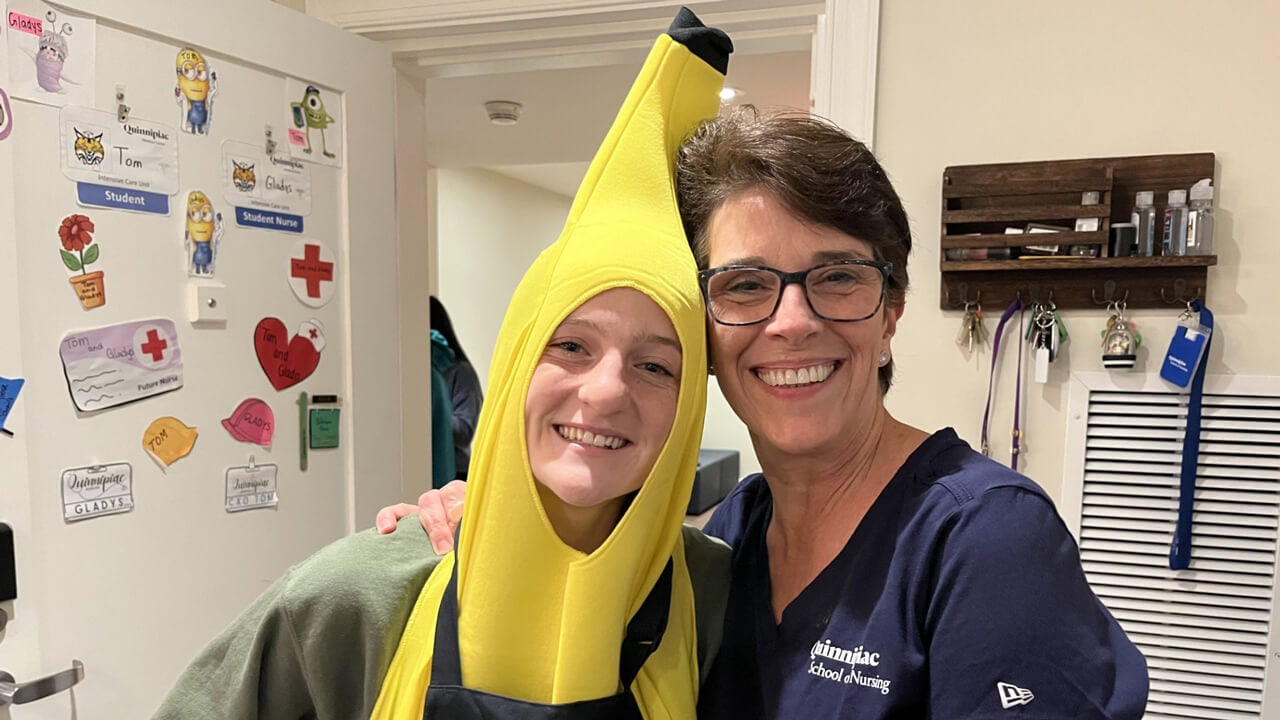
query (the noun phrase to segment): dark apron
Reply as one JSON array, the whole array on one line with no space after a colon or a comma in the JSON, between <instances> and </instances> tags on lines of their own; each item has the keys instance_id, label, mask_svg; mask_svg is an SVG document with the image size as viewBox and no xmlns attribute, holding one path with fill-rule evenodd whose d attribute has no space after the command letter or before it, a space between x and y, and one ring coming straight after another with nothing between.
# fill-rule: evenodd
<instances>
[{"instance_id":1,"label":"dark apron","mask_svg":"<svg viewBox=\"0 0 1280 720\"><path fill-rule=\"evenodd\" d=\"M457 629L456 562L443 596L438 615L432 661L431 680L425 700L423 720L641 720L642 716L629 687L649 656L659 645L667 624L670 605L673 566L670 559L656 584L628 625L620 656L620 678L623 691L613 696L558 705L542 704L501 696L462 687Z\"/></svg>"}]
</instances>

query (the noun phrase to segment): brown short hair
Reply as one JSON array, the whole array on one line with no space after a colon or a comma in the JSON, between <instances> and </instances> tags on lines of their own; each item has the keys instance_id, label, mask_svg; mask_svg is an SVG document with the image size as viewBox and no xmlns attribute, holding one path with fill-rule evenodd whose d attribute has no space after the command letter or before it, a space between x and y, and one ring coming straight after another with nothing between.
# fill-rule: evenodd
<instances>
[{"instance_id":1,"label":"brown short hair","mask_svg":"<svg viewBox=\"0 0 1280 720\"><path fill-rule=\"evenodd\" d=\"M910 224L897 192L870 149L827 120L803 113L764 113L751 106L743 106L705 124L682 145L677 162L676 177L678 200L683 223L700 270L709 265L708 228L711 215L723 202L748 190L767 190L800 219L839 230L871 245L876 259L893 263L886 296L887 305L902 306L909 283L907 262L911 247ZM892 383L893 363L879 369L882 395Z\"/></svg>"}]
</instances>

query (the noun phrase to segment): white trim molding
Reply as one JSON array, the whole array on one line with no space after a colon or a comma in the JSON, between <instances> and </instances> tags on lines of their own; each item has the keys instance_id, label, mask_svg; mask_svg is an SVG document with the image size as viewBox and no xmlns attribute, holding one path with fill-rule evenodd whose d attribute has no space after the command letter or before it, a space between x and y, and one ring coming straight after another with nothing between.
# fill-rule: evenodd
<instances>
[{"instance_id":1,"label":"white trim molding","mask_svg":"<svg viewBox=\"0 0 1280 720\"><path fill-rule=\"evenodd\" d=\"M818 19L813 48L811 86L812 108L815 113L832 120L874 150L874 133L880 0L826 0L825 13Z\"/></svg>"},{"instance_id":2,"label":"white trim molding","mask_svg":"<svg viewBox=\"0 0 1280 720\"><path fill-rule=\"evenodd\" d=\"M655 28L663 28L683 3L689 5L707 25L723 29L733 38L739 54L810 50L819 19L829 8L816 0L744 0L682 3L669 1L635 2L516 0L500 2L466 2L436 3L425 0L367 0L358 4L353 0L313 0L308 4L311 14L347 30L386 44L402 71L426 78L503 73L638 62L652 44Z\"/></svg>"}]
</instances>

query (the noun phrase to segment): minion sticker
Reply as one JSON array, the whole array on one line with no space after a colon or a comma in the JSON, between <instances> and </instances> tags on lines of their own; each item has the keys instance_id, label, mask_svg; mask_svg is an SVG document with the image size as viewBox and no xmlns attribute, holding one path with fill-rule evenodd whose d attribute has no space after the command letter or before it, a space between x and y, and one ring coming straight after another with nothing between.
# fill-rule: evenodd
<instances>
[{"instance_id":1,"label":"minion sticker","mask_svg":"<svg viewBox=\"0 0 1280 720\"><path fill-rule=\"evenodd\" d=\"M338 121L327 112L319 89L312 85L307 85L302 100L291 104L293 122L296 128L301 129L305 127L306 135L306 141L302 153L311 154L312 150L310 131L314 128L320 131L322 146L322 153L324 157L332 159L336 156L327 150L327 143L325 139L325 129L330 125Z\"/></svg>"},{"instance_id":2,"label":"minion sticker","mask_svg":"<svg viewBox=\"0 0 1280 720\"><path fill-rule=\"evenodd\" d=\"M183 131L191 134L208 135L211 118L213 99L218 89L217 74L210 70L203 55L193 48L185 47L178 52L176 60L176 69L177 83L175 87L175 98L181 110L181 126Z\"/></svg>"},{"instance_id":3,"label":"minion sticker","mask_svg":"<svg viewBox=\"0 0 1280 720\"><path fill-rule=\"evenodd\" d=\"M189 193L185 223L185 237L187 251L190 259L188 271L189 276L212 278L215 272L216 258L223 230L222 214L215 211L208 197L204 192L197 190Z\"/></svg>"}]
</instances>

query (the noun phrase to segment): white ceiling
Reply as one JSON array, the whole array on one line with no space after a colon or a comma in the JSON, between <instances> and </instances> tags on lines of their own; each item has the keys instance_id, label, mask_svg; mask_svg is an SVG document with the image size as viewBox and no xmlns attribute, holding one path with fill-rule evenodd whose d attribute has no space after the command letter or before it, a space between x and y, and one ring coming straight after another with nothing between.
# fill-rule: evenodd
<instances>
[{"instance_id":1,"label":"white ceiling","mask_svg":"<svg viewBox=\"0 0 1280 720\"><path fill-rule=\"evenodd\" d=\"M681 4L654 0L455 0L308 0L307 13L388 44L400 72L422 81L427 100L427 159L434 167L483 167L563 195L573 195L590 159L603 138L655 37L665 29ZM725 29L736 43L726 83L745 91L739 101L767 107L809 108L810 51L816 17L824 5L796 0L724 0L688 4L708 25ZM524 106L519 124L498 127L489 123L482 103L491 100L516 101Z\"/></svg>"}]
</instances>

